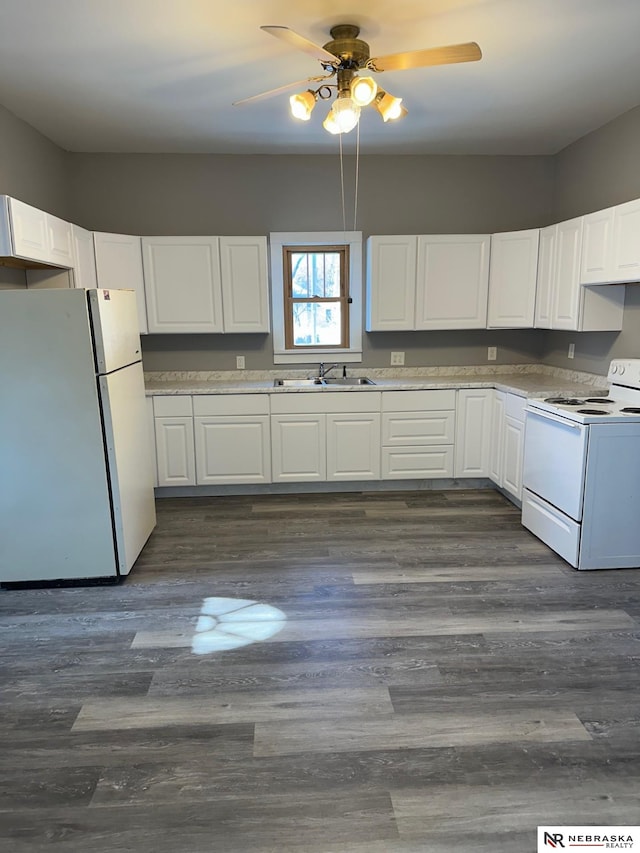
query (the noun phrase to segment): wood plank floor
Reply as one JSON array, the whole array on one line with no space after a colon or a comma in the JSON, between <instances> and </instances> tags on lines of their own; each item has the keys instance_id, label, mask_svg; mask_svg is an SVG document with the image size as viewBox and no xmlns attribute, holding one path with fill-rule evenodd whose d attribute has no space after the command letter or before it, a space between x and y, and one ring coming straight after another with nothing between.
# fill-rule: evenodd
<instances>
[{"instance_id":1,"label":"wood plank floor","mask_svg":"<svg viewBox=\"0 0 640 853\"><path fill-rule=\"evenodd\" d=\"M114 853L469 853L534 851L537 824L638 824L640 805L640 570L576 572L520 526L519 511L494 490L168 499L158 501L158 525L128 580L117 586L0 591L0 850ZM251 630L263 638L250 643Z\"/></svg>"}]
</instances>

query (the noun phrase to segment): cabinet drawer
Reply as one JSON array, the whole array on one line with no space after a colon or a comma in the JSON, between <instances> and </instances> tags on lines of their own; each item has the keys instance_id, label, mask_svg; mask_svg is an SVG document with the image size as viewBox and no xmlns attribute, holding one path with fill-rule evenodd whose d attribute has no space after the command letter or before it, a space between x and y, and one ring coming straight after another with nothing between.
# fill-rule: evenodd
<instances>
[{"instance_id":1,"label":"cabinet drawer","mask_svg":"<svg viewBox=\"0 0 640 853\"><path fill-rule=\"evenodd\" d=\"M452 389L444 390L421 390L411 391L403 390L382 392L382 412L391 411L395 412L408 411L433 411L450 409L455 411L456 403L456 391Z\"/></svg>"},{"instance_id":2,"label":"cabinet drawer","mask_svg":"<svg viewBox=\"0 0 640 853\"><path fill-rule=\"evenodd\" d=\"M564 559L573 566L577 568L580 538L580 525L540 498L524 489L523 493L522 514L522 524Z\"/></svg>"},{"instance_id":3,"label":"cabinet drawer","mask_svg":"<svg viewBox=\"0 0 640 853\"><path fill-rule=\"evenodd\" d=\"M168 395L166 396L153 396L153 409L155 417L192 416L192 399L190 395Z\"/></svg>"},{"instance_id":4,"label":"cabinet drawer","mask_svg":"<svg viewBox=\"0 0 640 853\"><path fill-rule=\"evenodd\" d=\"M442 445L453 444L455 432L455 413L451 411L429 411L424 413L418 412L387 412L382 414L382 446L401 446Z\"/></svg>"},{"instance_id":5,"label":"cabinet drawer","mask_svg":"<svg viewBox=\"0 0 640 853\"><path fill-rule=\"evenodd\" d=\"M228 395L193 395L193 412L195 416L269 415L269 394L230 394Z\"/></svg>"},{"instance_id":6,"label":"cabinet drawer","mask_svg":"<svg viewBox=\"0 0 640 853\"><path fill-rule=\"evenodd\" d=\"M453 477L454 461L454 450L453 445L446 446L382 448L382 479L410 479L449 478Z\"/></svg>"},{"instance_id":7,"label":"cabinet drawer","mask_svg":"<svg viewBox=\"0 0 640 853\"><path fill-rule=\"evenodd\" d=\"M325 413L341 413L380 412L380 392L368 391L346 391L330 392L322 390L314 390L309 392L295 393L284 393L271 395L271 414Z\"/></svg>"},{"instance_id":8,"label":"cabinet drawer","mask_svg":"<svg viewBox=\"0 0 640 853\"><path fill-rule=\"evenodd\" d=\"M526 398L509 392L506 396L505 409L505 414L507 417L511 417L522 422L525 420L525 411L527 402Z\"/></svg>"}]
</instances>

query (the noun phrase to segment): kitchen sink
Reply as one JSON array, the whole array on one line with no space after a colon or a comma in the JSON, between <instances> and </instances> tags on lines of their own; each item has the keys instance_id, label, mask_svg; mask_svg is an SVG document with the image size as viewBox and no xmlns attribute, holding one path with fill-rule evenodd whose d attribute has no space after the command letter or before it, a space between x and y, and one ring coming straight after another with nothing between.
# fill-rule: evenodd
<instances>
[{"instance_id":1,"label":"kitchen sink","mask_svg":"<svg viewBox=\"0 0 640 853\"><path fill-rule=\"evenodd\" d=\"M316 387L320 388L334 386L353 386L376 385L371 379L363 377L328 377L322 378L317 377L304 379L303 378L293 379L274 379L274 387Z\"/></svg>"},{"instance_id":2,"label":"kitchen sink","mask_svg":"<svg viewBox=\"0 0 640 853\"><path fill-rule=\"evenodd\" d=\"M347 386L375 385L375 382L368 378L364 377L327 377L322 380L326 385Z\"/></svg>"},{"instance_id":3,"label":"kitchen sink","mask_svg":"<svg viewBox=\"0 0 640 853\"><path fill-rule=\"evenodd\" d=\"M323 387L323 381L319 378L314 378L304 379L301 378L297 379L274 379L274 387L283 387L288 386L295 387L314 386Z\"/></svg>"}]
</instances>

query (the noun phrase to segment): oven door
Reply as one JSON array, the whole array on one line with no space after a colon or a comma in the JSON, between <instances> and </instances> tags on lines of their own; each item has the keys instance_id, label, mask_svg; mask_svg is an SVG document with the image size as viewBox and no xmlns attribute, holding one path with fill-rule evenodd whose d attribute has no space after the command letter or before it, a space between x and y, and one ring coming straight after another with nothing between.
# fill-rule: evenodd
<instances>
[{"instance_id":1,"label":"oven door","mask_svg":"<svg viewBox=\"0 0 640 853\"><path fill-rule=\"evenodd\" d=\"M527 412L525 438L523 477L523 486L574 520L580 522L582 515L587 450L588 426L564 419L554 414L528 408Z\"/></svg>"}]
</instances>

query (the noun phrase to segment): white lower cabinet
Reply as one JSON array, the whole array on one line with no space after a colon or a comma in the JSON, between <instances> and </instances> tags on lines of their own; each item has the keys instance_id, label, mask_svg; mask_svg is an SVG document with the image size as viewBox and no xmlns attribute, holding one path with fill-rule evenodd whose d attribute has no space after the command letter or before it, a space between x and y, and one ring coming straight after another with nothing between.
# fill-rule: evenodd
<instances>
[{"instance_id":1,"label":"white lower cabinet","mask_svg":"<svg viewBox=\"0 0 640 853\"><path fill-rule=\"evenodd\" d=\"M352 481L380 479L380 393L368 391L359 393L316 391L308 393L274 395L271 400L272 475L274 482Z\"/></svg>"},{"instance_id":2,"label":"white lower cabinet","mask_svg":"<svg viewBox=\"0 0 640 853\"><path fill-rule=\"evenodd\" d=\"M456 422L455 461L455 477L489 477L491 448L491 426L494 389L462 389L458 391Z\"/></svg>"},{"instance_id":3,"label":"white lower cabinet","mask_svg":"<svg viewBox=\"0 0 640 853\"><path fill-rule=\"evenodd\" d=\"M452 390L421 390L417 391L392 391L382 392L381 451L381 479L404 479L449 478L453 476L454 460L455 416L456 391Z\"/></svg>"},{"instance_id":4,"label":"white lower cabinet","mask_svg":"<svg viewBox=\"0 0 640 853\"><path fill-rule=\"evenodd\" d=\"M493 482L518 501L522 501L522 477L524 445L526 398L518 395L495 390L494 394L491 426L490 477Z\"/></svg>"},{"instance_id":5,"label":"white lower cabinet","mask_svg":"<svg viewBox=\"0 0 640 853\"><path fill-rule=\"evenodd\" d=\"M332 414L327 415L326 439L327 443L327 481L380 480L380 412L374 413Z\"/></svg>"},{"instance_id":6,"label":"white lower cabinet","mask_svg":"<svg viewBox=\"0 0 640 853\"><path fill-rule=\"evenodd\" d=\"M193 397L196 473L196 485L252 483L267 483L271 481L271 455L269 401L268 395L204 395Z\"/></svg>"},{"instance_id":7,"label":"white lower cabinet","mask_svg":"<svg viewBox=\"0 0 640 853\"><path fill-rule=\"evenodd\" d=\"M186 486L195 485L195 456L192 405L192 398L187 395L178 395L174 396L158 396L153 398L158 486Z\"/></svg>"}]
</instances>

